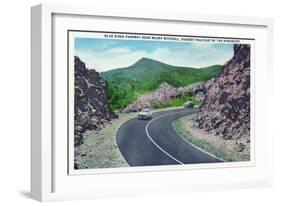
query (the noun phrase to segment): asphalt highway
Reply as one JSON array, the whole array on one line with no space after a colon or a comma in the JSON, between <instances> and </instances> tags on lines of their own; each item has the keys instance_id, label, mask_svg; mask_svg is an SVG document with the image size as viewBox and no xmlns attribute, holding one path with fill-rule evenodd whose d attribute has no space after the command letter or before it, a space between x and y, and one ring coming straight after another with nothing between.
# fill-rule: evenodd
<instances>
[{"instance_id":1,"label":"asphalt highway","mask_svg":"<svg viewBox=\"0 0 281 206\"><path fill-rule=\"evenodd\" d=\"M117 144L123 156L130 166L145 166L166 165L185 164L208 163L222 162L223 161L201 150L179 137L172 127L172 122L178 118L195 112L195 109L173 109L175 110L170 110L153 113L153 118L150 120L139 120L136 118L130 120L124 123L119 129L117 133Z\"/></svg>"}]
</instances>

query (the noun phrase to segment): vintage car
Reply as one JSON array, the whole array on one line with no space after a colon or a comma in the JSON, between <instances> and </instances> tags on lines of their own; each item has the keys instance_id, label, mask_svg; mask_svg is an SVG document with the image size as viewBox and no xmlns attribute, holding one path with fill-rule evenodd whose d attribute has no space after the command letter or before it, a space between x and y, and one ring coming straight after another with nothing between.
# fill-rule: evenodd
<instances>
[{"instance_id":1,"label":"vintage car","mask_svg":"<svg viewBox=\"0 0 281 206\"><path fill-rule=\"evenodd\" d=\"M184 104L184 108L194 108L194 103L192 101L188 101Z\"/></svg>"},{"instance_id":2,"label":"vintage car","mask_svg":"<svg viewBox=\"0 0 281 206\"><path fill-rule=\"evenodd\" d=\"M138 114L138 119L152 119L152 113L150 109L146 108L142 109Z\"/></svg>"}]
</instances>

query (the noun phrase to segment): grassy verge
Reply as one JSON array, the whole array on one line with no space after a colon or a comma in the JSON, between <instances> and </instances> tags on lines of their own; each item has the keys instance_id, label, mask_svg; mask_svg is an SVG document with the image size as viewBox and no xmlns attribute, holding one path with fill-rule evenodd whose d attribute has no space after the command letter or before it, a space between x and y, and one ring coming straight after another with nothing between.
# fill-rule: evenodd
<instances>
[{"instance_id":1,"label":"grassy verge","mask_svg":"<svg viewBox=\"0 0 281 206\"><path fill-rule=\"evenodd\" d=\"M224 160L228 162L239 161L239 158L234 155L228 153L217 147L216 146L209 143L200 139L196 138L187 130L186 129L184 125L185 123L185 118L187 117L181 117L173 122L173 127L178 134L185 140L206 151L211 154L215 155L215 156Z\"/></svg>"}]
</instances>

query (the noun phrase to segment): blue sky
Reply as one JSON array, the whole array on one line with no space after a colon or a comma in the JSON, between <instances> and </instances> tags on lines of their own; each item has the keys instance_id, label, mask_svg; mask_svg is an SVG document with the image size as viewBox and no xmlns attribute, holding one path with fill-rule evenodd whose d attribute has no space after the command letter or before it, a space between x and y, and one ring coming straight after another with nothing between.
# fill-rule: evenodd
<instances>
[{"instance_id":1,"label":"blue sky","mask_svg":"<svg viewBox=\"0 0 281 206\"><path fill-rule=\"evenodd\" d=\"M75 38L75 55L79 56L81 60L86 63L87 67L95 69L99 72L117 68L130 66L143 57L151 58L165 63L177 66L202 67L217 64L223 64L233 56L233 44L206 43L182 42L155 41L135 40L104 39L92 38Z\"/></svg>"}]
</instances>

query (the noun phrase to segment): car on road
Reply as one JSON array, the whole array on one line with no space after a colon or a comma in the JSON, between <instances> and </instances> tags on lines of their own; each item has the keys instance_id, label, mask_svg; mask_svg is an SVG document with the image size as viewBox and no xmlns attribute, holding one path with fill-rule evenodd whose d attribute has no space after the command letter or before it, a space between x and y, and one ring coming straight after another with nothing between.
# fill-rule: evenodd
<instances>
[{"instance_id":1,"label":"car on road","mask_svg":"<svg viewBox=\"0 0 281 206\"><path fill-rule=\"evenodd\" d=\"M188 101L184 104L184 108L194 108L194 103L192 101Z\"/></svg>"},{"instance_id":2,"label":"car on road","mask_svg":"<svg viewBox=\"0 0 281 206\"><path fill-rule=\"evenodd\" d=\"M152 119L152 113L150 109L146 108L142 109L138 114L138 119Z\"/></svg>"}]
</instances>

